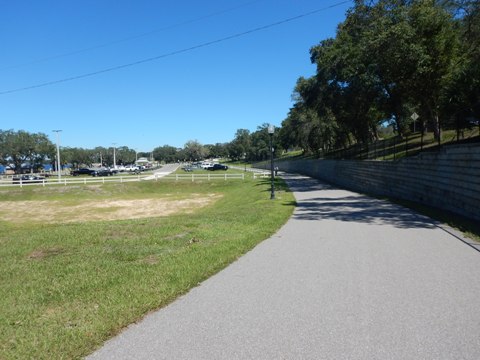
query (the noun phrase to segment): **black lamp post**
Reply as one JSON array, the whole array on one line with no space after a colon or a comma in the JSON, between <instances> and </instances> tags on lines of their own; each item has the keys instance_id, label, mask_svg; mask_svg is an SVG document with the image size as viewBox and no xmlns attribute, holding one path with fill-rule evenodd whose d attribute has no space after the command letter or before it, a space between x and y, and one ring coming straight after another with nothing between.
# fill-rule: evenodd
<instances>
[{"instance_id":1,"label":"black lamp post","mask_svg":"<svg viewBox=\"0 0 480 360\"><path fill-rule=\"evenodd\" d=\"M268 127L268 132L270 136L270 142L271 162L271 195L270 199L275 199L274 182L274 153L273 142L274 126L270 124Z\"/></svg>"}]
</instances>

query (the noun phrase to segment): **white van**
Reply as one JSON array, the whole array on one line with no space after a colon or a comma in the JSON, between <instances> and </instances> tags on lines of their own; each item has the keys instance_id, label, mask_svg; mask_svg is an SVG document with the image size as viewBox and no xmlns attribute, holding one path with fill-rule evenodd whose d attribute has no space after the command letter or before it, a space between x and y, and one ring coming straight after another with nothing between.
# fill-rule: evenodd
<instances>
[{"instance_id":1,"label":"white van","mask_svg":"<svg viewBox=\"0 0 480 360\"><path fill-rule=\"evenodd\" d=\"M203 169L207 169L211 167L213 167L213 163L209 162L202 162L201 164L201 168Z\"/></svg>"}]
</instances>

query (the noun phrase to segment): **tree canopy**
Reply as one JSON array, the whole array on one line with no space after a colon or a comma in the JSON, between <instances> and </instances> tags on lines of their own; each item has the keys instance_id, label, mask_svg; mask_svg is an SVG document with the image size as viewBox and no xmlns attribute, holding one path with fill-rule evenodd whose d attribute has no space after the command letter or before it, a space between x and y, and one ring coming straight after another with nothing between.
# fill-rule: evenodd
<instances>
[{"instance_id":1,"label":"tree canopy","mask_svg":"<svg viewBox=\"0 0 480 360\"><path fill-rule=\"evenodd\" d=\"M447 1L423 0L356 0L354 6L348 11L345 21L339 24L335 38L326 39L310 49L311 60L317 67L316 74L310 78L299 78L293 93L294 105L283 122L280 141L284 148L299 147L311 152L316 152L346 145L350 142L366 143L378 138L377 130L380 124L390 121L401 136L409 133L412 112L420 114L422 129L427 126L439 138L441 128L448 128L470 116L478 117L479 100L480 6L478 1L458 0Z\"/></svg>"},{"instance_id":2,"label":"tree canopy","mask_svg":"<svg viewBox=\"0 0 480 360\"><path fill-rule=\"evenodd\" d=\"M42 168L44 162L49 159L53 159L55 155L55 147L44 133L39 133L34 134L21 130L17 131L9 130L0 130L0 163L3 165L9 166L17 173L21 172L22 165L27 165L32 172Z\"/></svg>"}]
</instances>

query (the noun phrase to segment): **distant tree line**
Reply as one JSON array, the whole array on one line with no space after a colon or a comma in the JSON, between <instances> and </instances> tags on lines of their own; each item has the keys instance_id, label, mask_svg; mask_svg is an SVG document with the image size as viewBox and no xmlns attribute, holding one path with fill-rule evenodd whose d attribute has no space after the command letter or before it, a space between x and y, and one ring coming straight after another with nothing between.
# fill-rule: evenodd
<instances>
[{"instance_id":1,"label":"distant tree line","mask_svg":"<svg viewBox=\"0 0 480 360\"><path fill-rule=\"evenodd\" d=\"M92 149L73 147L60 147L62 167L67 164L75 168L85 166L90 167L94 165L112 166L114 161L114 149L116 165L124 165L134 163L137 158L142 157L165 163L192 161L197 161L214 158L247 161L266 160L269 156L269 135L267 131L267 124L263 124L254 132L244 129L237 130L233 141L226 143L208 144L204 145L196 140L189 140L182 149L168 145L160 146L147 153L143 152L136 153L136 151L125 146L107 148L99 146ZM24 171L26 164L29 171L36 172L41 171L45 163L49 163L55 168L56 162L56 145L50 141L44 133L32 133L22 130L17 131L11 130L0 130L0 164L11 167L17 173Z\"/></svg>"},{"instance_id":2,"label":"distant tree line","mask_svg":"<svg viewBox=\"0 0 480 360\"><path fill-rule=\"evenodd\" d=\"M258 161L268 159L270 155L269 144L270 139L267 130L268 124L264 124L256 129L253 133L246 129L238 129L232 141L227 143L220 143L203 145L196 140L188 141L182 149L167 145L155 148L152 153L155 160L167 162L188 161L197 161L209 158L229 159L233 161ZM275 150L281 152L280 148Z\"/></svg>"},{"instance_id":3,"label":"distant tree line","mask_svg":"<svg viewBox=\"0 0 480 360\"><path fill-rule=\"evenodd\" d=\"M32 133L22 130L17 131L11 130L0 130L0 165L9 166L17 173L22 172L22 166L26 167L33 172L41 171L45 163L51 163L54 168L56 165L56 145L49 140L46 134L42 133ZM61 154L60 158L62 166L68 164L76 168L80 166L91 166L95 164L103 166L109 166L113 165L114 160L114 147L107 148L99 146L93 149L76 148L68 147L61 147ZM150 153L136 153L136 151L125 146L115 148L115 160L117 165L134 163L137 157L150 157Z\"/></svg>"}]
</instances>

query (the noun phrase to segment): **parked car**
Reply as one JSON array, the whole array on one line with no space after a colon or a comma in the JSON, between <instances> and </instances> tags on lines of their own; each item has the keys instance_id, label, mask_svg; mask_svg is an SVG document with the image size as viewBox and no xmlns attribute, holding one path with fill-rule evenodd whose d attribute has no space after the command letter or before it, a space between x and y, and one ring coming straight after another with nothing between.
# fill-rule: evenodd
<instances>
[{"instance_id":1,"label":"parked car","mask_svg":"<svg viewBox=\"0 0 480 360\"><path fill-rule=\"evenodd\" d=\"M207 168L207 170L215 171L216 170L226 170L224 171L228 170L228 166L221 164L213 164L213 165Z\"/></svg>"},{"instance_id":2,"label":"parked car","mask_svg":"<svg viewBox=\"0 0 480 360\"><path fill-rule=\"evenodd\" d=\"M125 171L131 172L135 172L140 171L140 168L138 166L134 165L128 165L126 166L125 167Z\"/></svg>"},{"instance_id":3,"label":"parked car","mask_svg":"<svg viewBox=\"0 0 480 360\"><path fill-rule=\"evenodd\" d=\"M202 162L200 166L201 166L202 169L206 169L207 170L214 165L213 163L209 162Z\"/></svg>"},{"instance_id":4,"label":"parked car","mask_svg":"<svg viewBox=\"0 0 480 360\"><path fill-rule=\"evenodd\" d=\"M187 172L190 172L202 169L200 163L193 163L191 164L187 164L182 167L183 170Z\"/></svg>"},{"instance_id":5,"label":"parked car","mask_svg":"<svg viewBox=\"0 0 480 360\"><path fill-rule=\"evenodd\" d=\"M12 182L14 183L12 184L29 183L41 183L45 181L45 177L34 175L24 175L17 177L13 177Z\"/></svg>"},{"instance_id":6,"label":"parked car","mask_svg":"<svg viewBox=\"0 0 480 360\"><path fill-rule=\"evenodd\" d=\"M88 175L92 175L92 173L94 170L87 168L79 168L81 169L73 170L71 173L72 176Z\"/></svg>"},{"instance_id":7,"label":"parked car","mask_svg":"<svg viewBox=\"0 0 480 360\"><path fill-rule=\"evenodd\" d=\"M114 174L109 170L111 169L95 169L91 171L91 176L110 176Z\"/></svg>"}]
</instances>

